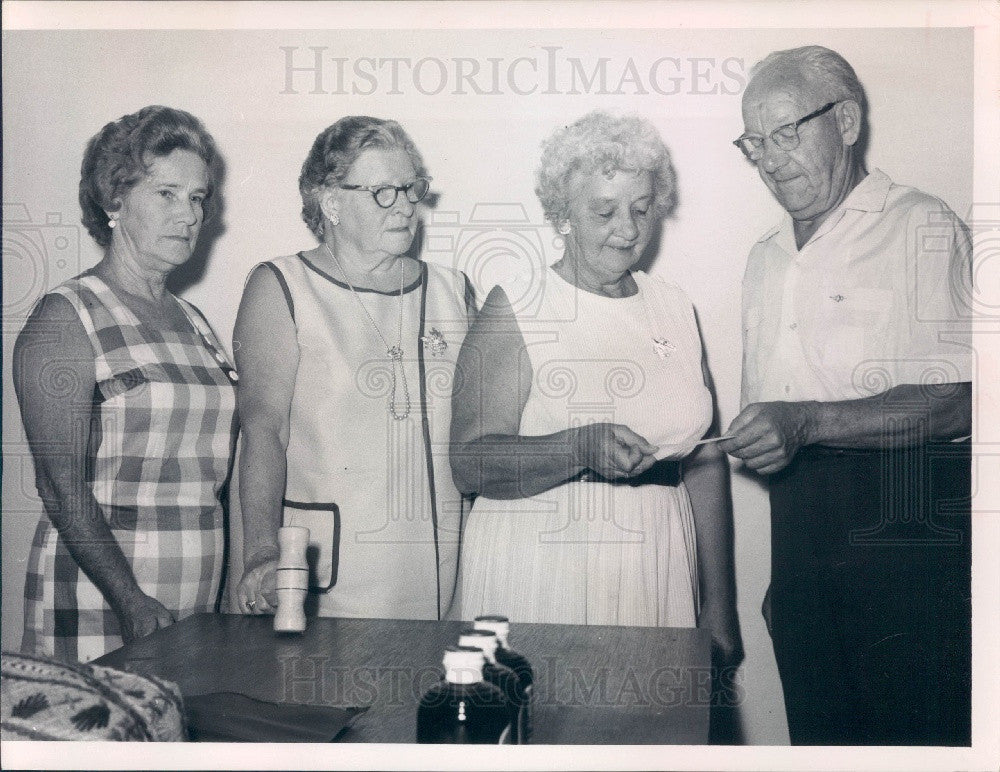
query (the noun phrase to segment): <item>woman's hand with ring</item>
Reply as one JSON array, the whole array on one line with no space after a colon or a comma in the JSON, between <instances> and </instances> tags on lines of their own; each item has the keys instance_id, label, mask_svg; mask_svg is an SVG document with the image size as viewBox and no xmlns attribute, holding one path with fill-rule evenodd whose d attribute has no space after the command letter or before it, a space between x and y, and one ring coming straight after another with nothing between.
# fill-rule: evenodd
<instances>
[{"instance_id":1,"label":"woman's hand with ring","mask_svg":"<svg viewBox=\"0 0 1000 772\"><path fill-rule=\"evenodd\" d=\"M241 612L247 614L273 614L277 607L276 580L277 558L277 548L268 548L254 553L247 562L244 574L237 588L238 607Z\"/></svg>"}]
</instances>

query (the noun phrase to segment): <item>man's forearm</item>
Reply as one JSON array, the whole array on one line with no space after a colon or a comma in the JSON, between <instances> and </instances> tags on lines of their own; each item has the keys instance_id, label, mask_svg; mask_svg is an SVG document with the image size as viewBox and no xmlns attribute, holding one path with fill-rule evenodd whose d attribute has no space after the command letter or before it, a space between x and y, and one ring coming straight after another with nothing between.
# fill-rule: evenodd
<instances>
[{"instance_id":1,"label":"man's forearm","mask_svg":"<svg viewBox=\"0 0 1000 772\"><path fill-rule=\"evenodd\" d=\"M901 447L931 440L948 441L971 434L971 382L924 385L904 384L867 398L834 402L799 402L804 414L808 444L822 444L837 447L872 448Z\"/></svg>"}]
</instances>

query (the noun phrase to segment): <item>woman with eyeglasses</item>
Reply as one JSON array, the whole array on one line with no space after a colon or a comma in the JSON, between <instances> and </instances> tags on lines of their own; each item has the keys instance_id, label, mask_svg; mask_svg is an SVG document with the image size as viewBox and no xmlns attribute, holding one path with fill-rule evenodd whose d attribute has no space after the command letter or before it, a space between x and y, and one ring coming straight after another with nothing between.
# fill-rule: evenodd
<instances>
[{"instance_id":1,"label":"woman with eyeglasses","mask_svg":"<svg viewBox=\"0 0 1000 772\"><path fill-rule=\"evenodd\" d=\"M422 262L411 255L420 207L430 182L415 144L396 121L350 115L319 133L304 163L299 181L305 222L320 243L315 248L258 264L248 277L235 326L234 349L241 376L239 407L243 429L239 468L244 540L244 573L237 589L237 605L246 614L274 612L279 525L304 525L310 528L310 585L317 596L320 616L440 619L448 613L455 590L462 500L454 485L449 461L450 399L457 355L475 309L470 284L463 273Z\"/></svg>"}]
</instances>

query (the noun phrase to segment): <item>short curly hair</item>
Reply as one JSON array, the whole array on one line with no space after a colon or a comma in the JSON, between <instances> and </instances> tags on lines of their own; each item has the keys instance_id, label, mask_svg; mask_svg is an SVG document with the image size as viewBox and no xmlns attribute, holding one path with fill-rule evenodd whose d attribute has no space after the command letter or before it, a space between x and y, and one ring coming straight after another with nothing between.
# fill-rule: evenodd
<instances>
[{"instance_id":1,"label":"short curly hair","mask_svg":"<svg viewBox=\"0 0 1000 772\"><path fill-rule=\"evenodd\" d=\"M654 197L653 211L658 217L666 216L676 204L675 174L669 152L652 123L638 116L614 116L605 111L595 110L556 132L542 143L541 165L537 173L535 191L542 205L545 218L556 225L568 216L571 198L570 182L575 174L591 174L597 172L609 175L619 171L637 172L648 171L652 173Z\"/></svg>"},{"instance_id":2,"label":"short curly hair","mask_svg":"<svg viewBox=\"0 0 1000 772\"><path fill-rule=\"evenodd\" d=\"M208 187L204 204L206 216L210 215L210 204L215 187L221 173L221 161L214 140L197 118L184 111L154 104L109 123L89 140L83 158L79 188L79 200L82 211L82 223L100 246L106 247L111 243L112 231L109 225L107 212L118 210L122 196L147 174L150 158L163 157L178 149L192 151L204 161L208 169Z\"/></svg>"},{"instance_id":3,"label":"short curly hair","mask_svg":"<svg viewBox=\"0 0 1000 772\"><path fill-rule=\"evenodd\" d=\"M365 116L347 116L334 123L317 136L303 165L299 180L299 188L303 203L302 214L303 219L316 238L323 241L325 231L324 218L320 204L321 194L325 188L338 184L346 178L352 165L364 151L374 148L383 149L401 148L409 155L418 176L426 176L426 171L422 158L413 141L397 121Z\"/></svg>"}]
</instances>

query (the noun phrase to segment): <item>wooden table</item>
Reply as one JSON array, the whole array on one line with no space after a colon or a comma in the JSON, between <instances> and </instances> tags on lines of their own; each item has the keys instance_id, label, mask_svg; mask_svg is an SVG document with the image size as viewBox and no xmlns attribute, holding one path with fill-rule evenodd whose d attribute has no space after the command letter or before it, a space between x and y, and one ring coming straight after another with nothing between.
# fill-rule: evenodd
<instances>
[{"instance_id":1,"label":"wooden table","mask_svg":"<svg viewBox=\"0 0 1000 772\"><path fill-rule=\"evenodd\" d=\"M417 702L424 690L440 678L443 649L456 643L460 631L468 623L373 619L311 618L304 636L275 636L271 617L203 614L193 616L102 657L96 663L158 676L176 682L185 696L233 690L263 700L340 706L371 705L341 739L350 742L414 743ZM510 644L529 659L536 673L533 744L705 744L708 738L710 692L709 641L707 631L692 629L561 625L513 623Z\"/></svg>"}]
</instances>

